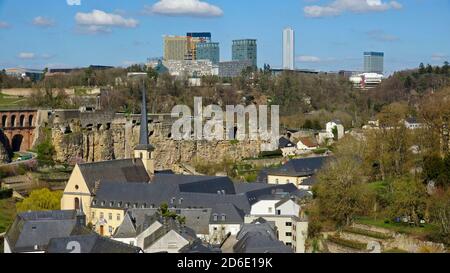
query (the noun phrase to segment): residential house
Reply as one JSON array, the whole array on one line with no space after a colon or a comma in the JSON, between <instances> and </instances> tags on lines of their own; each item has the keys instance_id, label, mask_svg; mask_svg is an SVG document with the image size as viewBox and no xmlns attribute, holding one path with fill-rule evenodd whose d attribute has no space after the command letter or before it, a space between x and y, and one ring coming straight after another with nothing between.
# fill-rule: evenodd
<instances>
[{"instance_id":1,"label":"residential house","mask_svg":"<svg viewBox=\"0 0 450 273\"><path fill-rule=\"evenodd\" d=\"M18 214L14 222L8 229L4 238L4 253L45 253L51 239L77 235L89 234L92 232L86 228L85 216L82 212L73 210L67 210L63 211L38 211L22 213Z\"/></svg>"},{"instance_id":2,"label":"residential house","mask_svg":"<svg viewBox=\"0 0 450 273\"><path fill-rule=\"evenodd\" d=\"M279 240L278 241L276 227L272 224L263 219L259 218L250 223L244 224L241 230L236 238L236 242L233 247L233 252L236 253L293 253L292 248L288 246Z\"/></svg>"},{"instance_id":3,"label":"residential house","mask_svg":"<svg viewBox=\"0 0 450 273\"><path fill-rule=\"evenodd\" d=\"M308 233L308 221L302 212L299 204L291 198L287 198L281 199L275 196L270 196L272 197L265 198L258 202L252 205L251 213L245 217L245 223L250 223L260 218L262 218L269 222L273 222L277 229L277 239L281 241L288 246L292 248L295 253L305 253L305 244Z\"/></svg>"},{"instance_id":4,"label":"residential house","mask_svg":"<svg viewBox=\"0 0 450 273\"><path fill-rule=\"evenodd\" d=\"M60 238L55 238L51 239L49 243L47 248L46 253L132 253L143 253L141 248L122 243L93 233L93 234L71 236Z\"/></svg>"},{"instance_id":5,"label":"residential house","mask_svg":"<svg viewBox=\"0 0 450 273\"><path fill-rule=\"evenodd\" d=\"M417 119L413 117L408 117L410 118L405 119L404 123L406 128L411 130L420 129L424 127L423 123L420 123Z\"/></svg>"},{"instance_id":6,"label":"residential house","mask_svg":"<svg viewBox=\"0 0 450 273\"><path fill-rule=\"evenodd\" d=\"M314 138L310 137L299 137L297 141L297 149L303 151L309 151L316 150L319 146Z\"/></svg>"},{"instance_id":7,"label":"residential house","mask_svg":"<svg viewBox=\"0 0 450 273\"><path fill-rule=\"evenodd\" d=\"M305 179L309 178L320 170L324 165L328 157L324 156L319 157L312 157L297 159L293 159L289 161L285 164L280 167L272 169L267 169L263 171L267 174L267 183L275 185L289 184L293 184L300 189Z\"/></svg>"},{"instance_id":8,"label":"residential house","mask_svg":"<svg viewBox=\"0 0 450 273\"><path fill-rule=\"evenodd\" d=\"M345 133L345 130L343 125L341 121L336 119L331 121L326 124L326 131L329 135L330 140L331 139L335 139L339 140L343 138ZM336 132L336 136L335 134Z\"/></svg>"},{"instance_id":9,"label":"residential house","mask_svg":"<svg viewBox=\"0 0 450 273\"><path fill-rule=\"evenodd\" d=\"M295 155L297 150L296 144L292 142L288 139L284 137L281 137L279 140L279 147L277 147L281 150L284 157L291 156Z\"/></svg>"}]
</instances>

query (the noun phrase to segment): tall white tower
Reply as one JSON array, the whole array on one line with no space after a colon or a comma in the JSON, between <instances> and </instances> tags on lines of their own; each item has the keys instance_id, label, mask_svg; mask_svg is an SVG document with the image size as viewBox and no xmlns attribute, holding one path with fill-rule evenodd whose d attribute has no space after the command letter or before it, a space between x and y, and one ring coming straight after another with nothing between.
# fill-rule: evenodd
<instances>
[{"instance_id":1,"label":"tall white tower","mask_svg":"<svg viewBox=\"0 0 450 273\"><path fill-rule=\"evenodd\" d=\"M290 70L294 70L295 68L295 38L294 31L292 28L288 27L283 30L283 69Z\"/></svg>"}]
</instances>

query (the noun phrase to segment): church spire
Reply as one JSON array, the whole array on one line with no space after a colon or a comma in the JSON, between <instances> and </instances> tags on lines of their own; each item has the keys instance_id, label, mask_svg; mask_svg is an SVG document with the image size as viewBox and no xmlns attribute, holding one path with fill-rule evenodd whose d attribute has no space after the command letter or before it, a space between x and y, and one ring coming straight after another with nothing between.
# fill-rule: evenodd
<instances>
[{"instance_id":1,"label":"church spire","mask_svg":"<svg viewBox=\"0 0 450 273\"><path fill-rule=\"evenodd\" d=\"M155 149L149 142L148 123L147 103L146 98L146 92L144 84L142 90L142 98L141 115L141 119L140 134L139 143L134 151L134 158L142 160L144 166L149 175L153 175L155 172L155 166L154 157L153 153Z\"/></svg>"},{"instance_id":2,"label":"church spire","mask_svg":"<svg viewBox=\"0 0 450 273\"><path fill-rule=\"evenodd\" d=\"M154 147L149 143L148 122L147 102L146 97L146 90L144 85L143 83L142 90L142 95L141 116L141 120L140 133L139 144L137 148L137 149L142 150L154 150Z\"/></svg>"}]
</instances>

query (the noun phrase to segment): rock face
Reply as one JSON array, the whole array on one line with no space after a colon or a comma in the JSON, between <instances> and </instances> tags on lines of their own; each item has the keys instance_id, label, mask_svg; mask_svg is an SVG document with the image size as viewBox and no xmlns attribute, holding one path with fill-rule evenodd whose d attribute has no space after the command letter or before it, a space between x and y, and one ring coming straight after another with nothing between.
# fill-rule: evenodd
<instances>
[{"instance_id":1,"label":"rock face","mask_svg":"<svg viewBox=\"0 0 450 273\"><path fill-rule=\"evenodd\" d=\"M4 132L0 130L0 164L3 163L7 163L11 161L10 155L6 146L7 144L6 138L5 137L3 133Z\"/></svg>"},{"instance_id":2,"label":"rock face","mask_svg":"<svg viewBox=\"0 0 450 273\"><path fill-rule=\"evenodd\" d=\"M59 120L53 123L51 132L53 144L56 148L56 161L73 163L80 162L92 162L132 157L134 147L138 144L140 126L138 117L126 117L120 116L104 121L88 121L72 118L62 120L59 114ZM152 118L149 125L150 141L155 148L156 169L171 169L174 164L185 163L191 163L195 160L211 162L219 162L226 158L236 160L251 157L256 157L260 153L261 141L242 141L237 143L228 141L176 141L170 138L171 123Z\"/></svg>"}]
</instances>

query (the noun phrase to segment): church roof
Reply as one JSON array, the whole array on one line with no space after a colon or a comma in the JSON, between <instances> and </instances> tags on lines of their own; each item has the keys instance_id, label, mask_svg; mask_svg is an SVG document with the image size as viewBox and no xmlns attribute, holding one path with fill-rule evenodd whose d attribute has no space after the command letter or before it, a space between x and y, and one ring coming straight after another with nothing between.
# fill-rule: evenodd
<instances>
[{"instance_id":1,"label":"church roof","mask_svg":"<svg viewBox=\"0 0 450 273\"><path fill-rule=\"evenodd\" d=\"M142 160L138 159L124 159L122 160L115 160L82 164L78 165L90 191L93 193L96 183L102 181L126 183L146 183L151 180L143 164Z\"/></svg>"}]
</instances>

